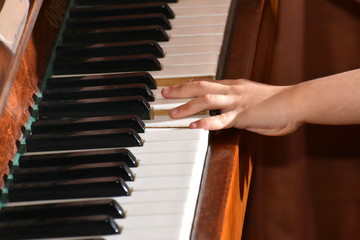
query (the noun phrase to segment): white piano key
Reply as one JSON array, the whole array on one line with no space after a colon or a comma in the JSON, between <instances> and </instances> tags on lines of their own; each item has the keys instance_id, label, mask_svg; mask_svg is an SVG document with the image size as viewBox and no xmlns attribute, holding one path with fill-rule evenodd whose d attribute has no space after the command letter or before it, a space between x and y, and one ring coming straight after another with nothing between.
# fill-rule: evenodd
<instances>
[{"instance_id":1,"label":"white piano key","mask_svg":"<svg viewBox=\"0 0 360 240\"><path fill-rule=\"evenodd\" d=\"M153 102L151 102L151 106L152 106L154 110L168 110L179 106L191 100L190 98L182 99L166 99L158 98L160 99L155 99L155 101Z\"/></svg>"},{"instance_id":2,"label":"white piano key","mask_svg":"<svg viewBox=\"0 0 360 240\"><path fill-rule=\"evenodd\" d=\"M182 66L163 66L163 69L160 71L150 71L149 73L156 79L180 78L193 77L198 77L215 76L216 74L217 68L217 64L203 64L205 65L200 65L192 66L194 65Z\"/></svg>"},{"instance_id":3,"label":"white piano key","mask_svg":"<svg viewBox=\"0 0 360 240\"><path fill-rule=\"evenodd\" d=\"M204 26L213 25L226 25L227 16L220 15L218 16L205 16L187 17L183 17L172 19L170 21L171 25L173 28L182 27Z\"/></svg>"},{"instance_id":4,"label":"white piano key","mask_svg":"<svg viewBox=\"0 0 360 240\"><path fill-rule=\"evenodd\" d=\"M213 63L211 64L195 65L177 66L163 66L160 71L148 71L154 78L163 79L179 78L198 77L205 77L210 76L215 77L217 68L217 64ZM72 74L56 75L52 75L51 78L70 77L93 76L104 75L108 75L105 73L96 73L92 74ZM110 75L117 74L121 74L125 72L113 72L108 74Z\"/></svg>"},{"instance_id":5,"label":"white piano key","mask_svg":"<svg viewBox=\"0 0 360 240\"><path fill-rule=\"evenodd\" d=\"M201 36L181 37L174 37L174 36L167 42L159 42L159 44L162 48L180 46L192 46L211 45L222 45L223 40L223 36L215 35L212 35L208 36Z\"/></svg>"},{"instance_id":6,"label":"white piano key","mask_svg":"<svg viewBox=\"0 0 360 240\"><path fill-rule=\"evenodd\" d=\"M217 54L210 54L206 53L204 54L183 55L174 55L176 56L167 55L165 58L159 59L160 63L165 66L181 66L194 65L213 64L217 64L219 59L219 55Z\"/></svg>"},{"instance_id":7,"label":"white piano key","mask_svg":"<svg viewBox=\"0 0 360 240\"><path fill-rule=\"evenodd\" d=\"M169 128L165 128L161 129L145 129L145 133L139 133L140 137L145 140L145 144L149 142L166 142L170 141L189 140L197 140L201 138L201 134L204 134L202 129L189 129Z\"/></svg>"},{"instance_id":8,"label":"white piano key","mask_svg":"<svg viewBox=\"0 0 360 240\"><path fill-rule=\"evenodd\" d=\"M108 235L104 236L96 236L80 237L76 237L76 240L87 240L91 239L112 240L178 240L181 230L179 226L174 227L162 227L144 228L140 230L131 228L129 229L122 229L121 234ZM75 238L52 238L50 239L43 239L46 240L75 240Z\"/></svg>"},{"instance_id":9,"label":"white piano key","mask_svg":"<svg viewBox=\"0 0 360 240\"><path fill-rule=\"evenodd\" d=\"M126 210L126 217L141 216L147 215L166 214L176 214L183 213L185 210L185 201L172 201L174 202L158 201L160 202L146 203L132 203L122 204L121 207Z\"/></svg>"},{"instance_id":10,"label":"white piano key","mask_svg":"<svg viewBox=\"0 0 360 240\"><path fill-rule=\"evenodd\" d=\"M133 154L142 153L147 153L166 152L175 152L180 150L187 149L188 151L192 151L196 150L197 145L199 144L197 140L181 140L177 142L173 141L165 142L148 142L141 147L130 147L126 149L129 149ZM165 145L166 143L166 147L165 149Z\"/></svg>"},{"instance_id":11,"label":"white piano key","mask_svg":"<svg viewBox=\"0 0 360 240\"><path fill-rule=\"evenodd\" d=\"M223 36L223 29L226 27L223 25L213 25L209 26L202 26L186 27L182 27L174 28L171 30L167 31L167 32L170 37L170 39L172 38L181 37L210 36L212 35Z\"/></svg>"},{"instance_id":12,"label":"white piano key","mask_svg":"<svg viewBox=\"0 0 360 240\"><path fill-rule=\"evenodd\" d=\"M113 197L112 199L116 200L120 205L127 204L145 203L166 202L180 201L184 201L188 199L188 190L190 189L186 188L188 189L163 189L159 190L159 189L151 191L135 191L131 193L131 196L125 197Z\"/></svg>"},{"instance_id":13,"label":"white piano key","mask_svg":"<svg viewBox=\"0 0 360 240\"><path fill-rule=\"evenodd\" d=\"M164 215L142 216L128 217L125 219L115 219L116 223L124 228L128 229L132 228L137 229L141 228L162 227L170 227L181 226L182 214L164 214Z\"/></svg>"},{"instance_id":14,"label":"white piano key","mask_svg":"<svg viewBox=\"0 0 360 240\"><path fill-rule=\"evenodd\" d=\"M228 15L229 6L222 6L212 5L214 6L210 6L202 7L204 6L192 7L174 7L176 18L186 17L203 16L217 16L221 15L226 16Z\"/></svg>"},{"instance_id":15,"label":"white piano key","mask_svg":"<svg viewBox=\"0 0 360 240\"><path fill-rule=\"evenodd\" d=\"M145 126L147 128L168 128L173 127L184 128L188 128L190 123L201 119L205 117L207 117L207 115L195 115L188 117L180 119L173 119L169 117L171 116L165 115L163 116L155 116L153 120L144 120Z\"/></svg>"},{"instance_id":16,"label":"white piano key","mask_svg":"<svg viewBox=\"0 0 360 240\"><path fill-rule=\"evenodd\" d=\"M194 157L195 153L195 152L184 151L181 151L177 152L164 153L150 154L142 154L140 153L136 155L136 157L140 162L140 166L143 167L149 165L156 165L169 164L190 163L194 163L195 161Z\"/></svg>"},{"instance_id":17,"label":"white piano key","mask_svg":"<svg viewBox=\"0 0 360 240\"><path fill-rule=\"evenodd\" d=\"M187 189L190 183L190 181L189 176L174 176L172 177L167 177L145 178L138 178L136 181L132 182L127 182L127 184L134 192L137 191L151 191L156 190L177 189Z\"/></svg>"},{"instance_id":18,"label":"white piano key","mask_svg":"<svg viewBox=\"0 0 360 240\"><path fill-rule=\"evenodd\" d=\"M172 9L176 11L177 8L190 7L196 7L203 6L201 7L208 6L213 6L211 5L219 6L217 5L229 6L231 0L220 0L222 1L216 0L181 0L176 3L169 3Z\"/></svg>"},{"instance_id":19,"label":"white piano key","mask_svg":"<svg viewBox=\"0 0 360 240\"><path fill-rule=\"evenodd\" d=\"M187 176L192 174L193 167L192 163L188 164L172 164L168 165L164 164L160 165L141 165L141 162L138 168L132 168L132 171L135 175L135 181L136 181L140 178L150 178L159 177L170 176L168 177L175 176ZM168 159L169 162L171 162L171 159Z\"/></svg>"},{"instance_id":20,"label":"white piano key","mask_svg":"<svg viewBox=\"0 0 360 240\"><path fill-rule=\"evenodd\" d=\"M171 56L192 55L203 54L219 54L221 47L220 45L192 45L190 46L167 46L163 47L164 52L165 50L166 58L167 58Z\"/></svg>"}]
</instances>

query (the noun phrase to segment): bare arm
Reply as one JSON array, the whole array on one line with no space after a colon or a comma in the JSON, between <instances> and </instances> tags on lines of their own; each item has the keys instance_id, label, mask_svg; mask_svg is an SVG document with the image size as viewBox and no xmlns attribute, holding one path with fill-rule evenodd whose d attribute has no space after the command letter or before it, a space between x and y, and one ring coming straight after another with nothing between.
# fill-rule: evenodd
<instances>
[{"instance_id":1,"label":"bare arm","mask_svg":"<svg viewBox=\"0 0 360 240\"><path fill-rule=\"evenodd\" d=\"M308 123L336 125L345 124L360 124L360 69L351 71L290 86L275 86L257 83L247 80L228 80L209 82L191 82L187 84L165 88L162 93L166 98L176 98L195 97L191 101L171 111L170 116L174 118L180 118L191 115L206 109L220 109L222 114L206 118L195 122L190 125L191 128L202 128L212 130L234 127L251 131L266 135L284 135L295 131L301 124Z\"/></svg>"}]
</instances>

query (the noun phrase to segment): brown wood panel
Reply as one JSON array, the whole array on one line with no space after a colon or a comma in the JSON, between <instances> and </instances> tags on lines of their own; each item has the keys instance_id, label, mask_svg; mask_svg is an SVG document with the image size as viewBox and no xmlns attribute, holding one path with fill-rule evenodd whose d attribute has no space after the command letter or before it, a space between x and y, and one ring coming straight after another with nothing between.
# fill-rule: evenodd
<instances>
[{"instance_id":1,"label":"brown wood panel","mask_svg":"<svg viewBox=\"0 0 360 240\"><path fill-rule=\"evenodd\" d=\"M4 110L0 120L1 125L0 130L0 152L5 154L0 154L0 177L8 173L8 161L12 160L17 150L16 141L20 140L22 126L25 126L30 116L28 108L34 104L33 95L38 92L38 86L44 76L47 65L49 61L63 15L68 2L67 0L48 0L43 3L42 0L32 0L27 24L24 31L20 46L10 65L8 75L7 84L11 84L11 89L5 100L2 98L4 106ZM3 183L0 183L0 187L3 187Z\"/></svg>"}]
</instances>

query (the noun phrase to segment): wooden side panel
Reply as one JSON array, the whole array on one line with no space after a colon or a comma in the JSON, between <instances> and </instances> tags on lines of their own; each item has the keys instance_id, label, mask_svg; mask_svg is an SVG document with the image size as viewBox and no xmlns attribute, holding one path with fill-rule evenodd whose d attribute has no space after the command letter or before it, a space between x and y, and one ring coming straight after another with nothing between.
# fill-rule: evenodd
<instances>
[{"instance_id":1,"label":"wooden side panel","mask_svg":"<svg viewBox=\"0 0 360 240\"><path fill-rule=\"evenodd\" d=\"M8 162L12 160L17 150L16 142L21 139L22 134L21 129L28 121L30 114L28 110L34 103L33 95L38 92L38 86L43 78L57 35L64 11L67 5L68 0L46 0L43 5L41 1L32 1L30 11L28 23L37 21L33 29L30 25L26 27L24 35L29 34L28 41L21 43L27 45L20 57L15 55L14 59L19 62L14 62L10 68L9 76L14 76L14 79L11 90L7 98L3 113L0 119L0 176L2 177L9 172ZM4 183L0 181L0 186L3 187ZM36 13L40 11L39 15Z\"/></svg>"}]
</instances>

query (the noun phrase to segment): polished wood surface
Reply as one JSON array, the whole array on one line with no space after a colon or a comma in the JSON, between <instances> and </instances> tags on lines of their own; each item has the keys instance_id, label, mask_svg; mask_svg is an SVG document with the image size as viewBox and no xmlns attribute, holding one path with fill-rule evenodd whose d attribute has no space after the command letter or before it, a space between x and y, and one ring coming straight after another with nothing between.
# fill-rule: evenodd
<instances>
[{"instance_id":1,"label":"polished wood surface","mask_svg":"<svg viewBox=\"0 0 360 240\"><path fill-rule=\"evenodd\" d=\"M38 86L42 81L55 41L62 15L68 1L66 0L48 0L44 2L41 0L32 0L26 26L18 50L10 63L5 88L10 88L9 94L4 94L2 99L3 111L0 118L0 175L2 180L8 174L9 170L9 161L13 160L14 156L17 151L17 142L22 138L22 129L27 123L30 116L29 109L34 103L33 95L38 92ZM0 187L4 187L4 182L0 180Z\"/></svg>"}]
</instances>

